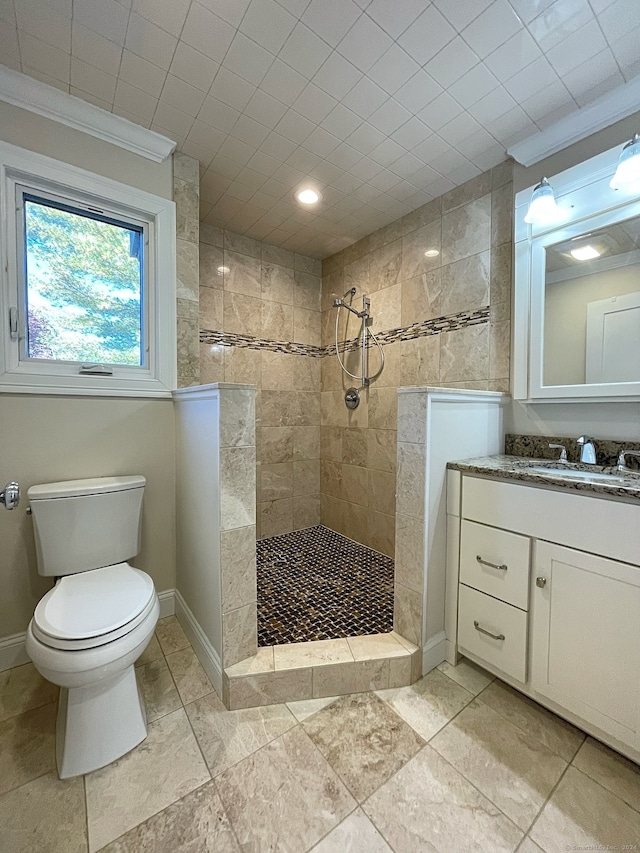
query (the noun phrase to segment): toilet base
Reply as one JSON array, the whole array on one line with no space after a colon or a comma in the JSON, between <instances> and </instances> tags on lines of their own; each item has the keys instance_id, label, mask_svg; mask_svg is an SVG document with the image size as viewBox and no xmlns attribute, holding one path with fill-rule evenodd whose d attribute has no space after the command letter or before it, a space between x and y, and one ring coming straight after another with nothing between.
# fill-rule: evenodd
<instances>
[{"instance_id":1,"label":"toilet base","mask_svg":"<svg viewBox=\"0 0 640 853\"><path fill-rule=\"evenodd\" d=\"M147 737L145 706L139 691L133 664L112 678L99 681L83 687L61 688L58 711L56 734L56 755L59 777L63 779L85 774L109 764L131 750Z\"/></svg>"}]
</instances>

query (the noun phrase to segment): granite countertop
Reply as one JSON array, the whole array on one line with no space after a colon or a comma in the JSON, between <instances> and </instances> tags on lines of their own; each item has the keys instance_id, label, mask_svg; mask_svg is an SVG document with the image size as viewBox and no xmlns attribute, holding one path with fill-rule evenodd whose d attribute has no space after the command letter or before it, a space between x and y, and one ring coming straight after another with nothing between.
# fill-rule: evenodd
<instances>
[{"instance_id":1,"label":"granite countertop","mask_svg":"<svg viewBox=\"0 0 640 853\"><path fill-rule=\"evenodd\" d=\"M640 501L640 473L620 474L614 466L602 466L571 463L565 464L551 462L547 459L524 458L519 456L497 455L448 462L448 468L466 473L477 474L498 479L516 480L521 482L554 487L574 491L636 501ZM586 477L590 472L612 474L621 477L622 481L608 482L595 479L576 480L563 476L563 470L569 469L584 472ZM531 472L529 467L537 465L545 466L548 470L544 472Z\"/></svg>"}]
</instances>

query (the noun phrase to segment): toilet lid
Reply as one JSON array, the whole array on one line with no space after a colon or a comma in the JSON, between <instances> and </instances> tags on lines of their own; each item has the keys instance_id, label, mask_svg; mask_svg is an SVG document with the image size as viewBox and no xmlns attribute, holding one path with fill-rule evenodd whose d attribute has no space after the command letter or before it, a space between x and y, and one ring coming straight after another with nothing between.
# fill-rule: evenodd
<instances>
[{"instance_id":1,"label":"toilet lid","mask_svg":"<svg viewBox=\"0 0 640 853\"><path fill-rule=\"evenodd\" d=\"M125 563L115 565L63 577L39 602L34 612L34 622L39 631L53 638L64 640L76 640L93 638L116 631L138 617L150 603L154 595L154 585L149 575Z\"/></svg>"}]
</instances>

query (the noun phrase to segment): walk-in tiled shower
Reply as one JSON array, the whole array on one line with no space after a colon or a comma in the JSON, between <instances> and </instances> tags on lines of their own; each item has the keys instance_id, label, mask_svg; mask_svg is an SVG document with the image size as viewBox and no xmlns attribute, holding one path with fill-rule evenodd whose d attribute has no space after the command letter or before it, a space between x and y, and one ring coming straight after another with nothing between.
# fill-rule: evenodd
<instances>
[{"instance_id":1,"label":"walk-in tiled shower","mask_svg":"<svg viewBox=\"0 0 640 853\"><path fill-rule=\"evenodd\" d=\"M321 525L257 541L258 646L266 646L390 632L393 627L394 561Z\"/></svg>"}]
</instances>

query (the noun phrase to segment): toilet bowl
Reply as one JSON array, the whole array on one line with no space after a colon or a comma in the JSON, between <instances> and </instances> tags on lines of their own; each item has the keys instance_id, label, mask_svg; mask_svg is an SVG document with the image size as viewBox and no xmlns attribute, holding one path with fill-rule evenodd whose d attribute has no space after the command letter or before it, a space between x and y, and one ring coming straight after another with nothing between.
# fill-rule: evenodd
<instances>
[{"instance_id":1,"label":"toilet bowl","mask_svg":"<svg viewBox=\"0 0 640 853\"><path fill-rule=\"evenodd\" d=\"M139 744L146 736L146 713L136 680L134 665L153 635L159 615L159 602L151 576L125 562L105 563L109 556L133 556L139 549L139 521L144 478L121 477L59 483L33 487L29 491L35 526L39 573L51 575L53 566L59 576L54 586L37 605L26 634L26 650L39 673L61 687L56 730L56 754L59 777L66 778L87 773L111 763ZM102 529L95 529L96 519L101 518Z\"/></svg>"}]
</instances>

